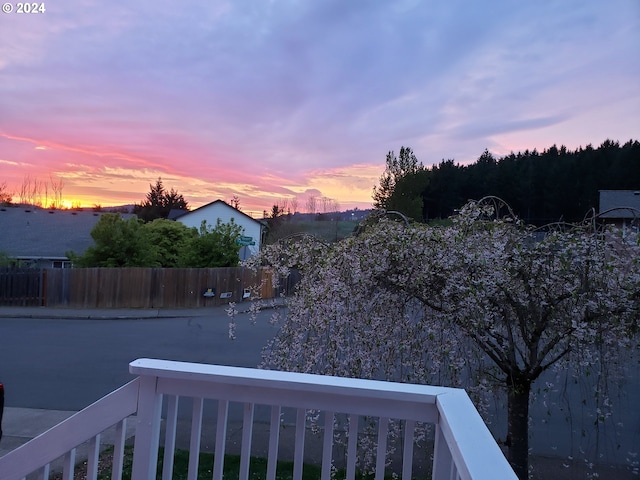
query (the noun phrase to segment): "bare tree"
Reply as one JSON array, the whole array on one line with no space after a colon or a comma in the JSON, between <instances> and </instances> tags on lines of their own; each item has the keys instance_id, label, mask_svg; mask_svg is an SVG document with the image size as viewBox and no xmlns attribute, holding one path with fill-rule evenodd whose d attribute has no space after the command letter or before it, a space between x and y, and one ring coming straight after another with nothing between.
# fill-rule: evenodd
<instances>
[{"instance_id":1,"label":"bare tree","mask_svg":"<svg viewBox=\"0 0 640 480\"><path fill-rule=\"evenodd\" d=\"M240 204L240 200L238 196L237 195L233 195L230 201L230 205L237 210L241 211Z\"/></svg>"},{"instance_id":2,"label":"bare tree","mask_svg":"<svg viewBox=\"0 0 640 480\"><path fill-rule=\"evenodd\" d=\"M21 204L25 204L29 202L28 201L27 195L29 190L27 187L27 183L29 180L29 176L25 176L20 186L19 195L19 200Z\"/></svg>"},{"instance_id":3,"label":"bare tree","mask_svg":"<svg viewBox=\"0 0 640 480\"><path fill-rule=\"evenodd\" d=\"M57 179L50 175L50 183L34 178L27 174L24 177L19 192L20 203L42 207L57 208L61 208L62 204L62 191L64 183L62 179ZM50 189L53 193L53 197L50 202Z\"/></svg>"},{"instance_id":4,"label":"bare tree","mask_svg":"<svg viewBox=\"0 0 640 480\"><path fill-rule=\"evenodd\" d=\"M332 199L328 197L324 196L319 200L321 200L323 211L325 214L329 212L331 207L332 201Z\"/></svg>"},{"instance_id":5,"label":"bare tree","mask_svg":"<svg viewBox=\"0 0 640 480\"><path fill-rule=\"evenodd\" d=\"M34 178L31 184L31 192L32 204L41 207L42 205L42 192L44 188L44 182L43 182L37 178Z\"/></svg>"},{"instance_id":6,"label":"bare tree","mask_svg":"<svg viewBox=\"0 0 640 480\"><path fill-rule=\"evenodd\" d=\"M64 185L63 179L56 179L52 176L50 176L50 180L52 188L54 198L53 199L53 207L58 209L62 207L62 192Z\"/></svg>"},{"instance_id":7,"label":"bare tree","mask_svg":"<svg viewBox=\"0 0 640 480\"><path fill-rule=\"evenodd\" d=\"M294 215L298 210L298 199L296 196L289 198L289 202L291 209L291 211Z\"/></svg>"},{"instance_id":8,"label":"bare tree","mask_svg":"<svg viewBox=\"0 0 640 480\"><path fill-rule=\"evenodd\" d=\"M22 183L20 187L20 191L19 195L21 204L28 204L33 205L35 202L35 194L37 191L37 180L32 179L28 174L24 176Z\"/></svg>"},{"instance_id":9,"label":"bare tree","mask_svg":"<svg viewBox=\"0 0 640 480\"><path fill-rule=\"evenodd\" d=\"M281 198L279 201L278 205L280 213L280 215L284 215L284 214L288 213L288 209L289 199L285 198Z\"/></svg>"},{"instance_id":10,"label":"bare tree","mask_svg":"<svg viewBox=\"0 0 640 480\"><path fill-rule=\"evenodd\" d=\"M42 182L41 183L41 196L43 192L44 197L41 202L41 206L46 208L49 204L49 187L48 182L44 181Z\"/></svg>"},{"instance_id":11,"label":"bare tree","mask_svg":"<svg viewBox=\"0 0 640 480\"><path fill-rule=\"evenodd\" d=\"M313 195L309 195L306 202L307 212L311 214L315 214L317 209L317 197Z\"/></svg>"}]
</instances>

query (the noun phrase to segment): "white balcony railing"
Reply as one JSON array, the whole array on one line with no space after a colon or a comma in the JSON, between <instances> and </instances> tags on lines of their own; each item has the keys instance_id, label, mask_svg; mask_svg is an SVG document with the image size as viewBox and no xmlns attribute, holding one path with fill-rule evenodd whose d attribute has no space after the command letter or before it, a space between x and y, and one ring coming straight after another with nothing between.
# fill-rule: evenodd
<instances>
[{"instance_id":1,"label":"white balcony railing","mask_svg":"<svg viewBox=\"0 0 640 480\"><path fill-rule=\"evenodd\" d=\"M242 404L242 437L240 445L240 479L249 478L249 459L252 454L252 437L256 407L270 410L267 432L267 478L275 478L275 465L282 447L280 438L282 415L295 417L293 441L293 478L301 478L303 461L307 461L305 439L309 439L308 412L321 412L319 463L322 467L322 479L329 479L337 456L336 438L344 438L346 445L346 478L354 478L362 418L376 418L377 431L375 467L376 479L383 479L386 469L395 467L405 480L415 475L414 444L415 426L421 422L436 424L432 456L427 456L432 479L516 479L515 475L464 390L439 387L342 378L274 371L146 359L140 359L130 363L130 370L137 378L29 442L0 458L0 480L19 480L35 473L38 478L48 478L52 463L62 457L63 479L73 479L76 447L88 441L87 478L96 479L101 433L115 425L113 479L121 478L127 418L135 414L136 429L133 459L132 479L156 479L159 442L162 435L165 448L162 479L172 479L179 405L187 396L192 400L189 452L200 452L205 400L214 400L216 413L213 479L222 479L224 455L228 450L230 406ZM389 445L394 436L388 426L400 423L403 437L394 456L401 465L389 467ZM188 478L196 479L199 455L189 454ZM345 434L341 437L339 418L348 418ZM166 418L161 436L161 415L164 410Z\"/></svg>"}]
</instances>

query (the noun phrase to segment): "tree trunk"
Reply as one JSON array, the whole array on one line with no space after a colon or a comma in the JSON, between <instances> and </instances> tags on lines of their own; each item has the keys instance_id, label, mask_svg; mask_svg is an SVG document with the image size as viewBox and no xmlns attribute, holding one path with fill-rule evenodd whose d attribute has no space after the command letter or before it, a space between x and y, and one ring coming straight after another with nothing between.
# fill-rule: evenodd
<instances>
[{"instance_id":1,"label":"tree trunk","mask_svg":"<svg viewBox=\"0 0 640 480\"><path fill-rule=\"evenodd\" d=\"M520 378L516 378L508 383L508 420L507 443L509 448L508 455L509 462L520 480L528 480L529 443L528 432L529 410L529 401L531 385L531 380Z\"/></svg>"}]
</instances>

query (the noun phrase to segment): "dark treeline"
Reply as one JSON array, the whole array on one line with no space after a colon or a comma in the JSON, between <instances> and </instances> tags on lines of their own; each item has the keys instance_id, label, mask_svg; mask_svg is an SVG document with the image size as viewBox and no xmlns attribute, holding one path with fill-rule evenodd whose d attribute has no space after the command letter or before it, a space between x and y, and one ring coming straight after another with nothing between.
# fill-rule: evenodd
<instances>
[{"instance_id":1,"label":"dark treeline","mask_svg":"<svg viewBox=\"0 0 640 480\"><path fill-rule=\"evenodd\" d=\"M554 145L540 153L535 150L516 153L497 159L486 150L472 165L458 165L451 159L429 168L422 167L410 148L401 148L399 160L392 151L387 156L387 167L374 194L375 207L390 210L397 210L419 221L427 221L449 217L468 200L491 195L500 197L510 205L516 214L529 223L540 225L560 220L572 222L581 220L593 208L598 209L599 190L616 189L640 189L640 141L629 141L622 146L617 142L608 140L596 148L589 146L572 151Z\"/></svg>"}]
</instances>

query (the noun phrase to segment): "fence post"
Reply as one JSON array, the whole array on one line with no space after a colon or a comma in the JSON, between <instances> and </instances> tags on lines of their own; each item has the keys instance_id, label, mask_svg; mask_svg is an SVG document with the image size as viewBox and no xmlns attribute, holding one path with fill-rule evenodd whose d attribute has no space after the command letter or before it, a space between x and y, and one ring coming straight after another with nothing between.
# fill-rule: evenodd
<instances>
[{"instance_id":1,"label":"fence post","mask_svg":"<svg viewBox=\"0 0 640 480\"><path fill-rule=\"evenodd\" d=\"M45 307L47 304L46 300L47 292L47 269L40 269L40 283L39 287L40 305Z\"/></svg>"}]
</instances>

